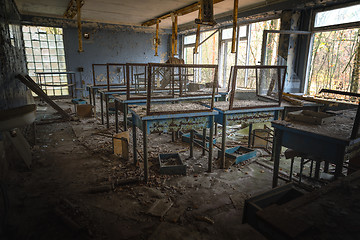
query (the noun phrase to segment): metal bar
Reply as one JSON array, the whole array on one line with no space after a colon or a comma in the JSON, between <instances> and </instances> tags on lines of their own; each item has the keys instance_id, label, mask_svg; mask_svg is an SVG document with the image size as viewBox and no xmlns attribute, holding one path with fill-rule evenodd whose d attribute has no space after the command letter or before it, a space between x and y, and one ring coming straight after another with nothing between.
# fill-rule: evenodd
<instances>
[{"instance_id":1,"label":"metal bar","mask_svg":"<svg viewBox=\"0 0 360 240\"><path fill-rule=\"evenodd\" d=\"M293 170L294 161L294 157L292 158L291 159L291 164L290 168L289 181L291 181L292 180Z\"/></svg>"},{"instance_id":2,"label":"metal bar","mask_svg":"<svg viewBox=\"0 0 360 240\"><path fill-rule=\"evenodd\" d=\"M233 27L232 44L231 53L235 53L236 51L236 33L237 23L238 7L238 0L234 0L233 18Z\"/></svg>"},{"instance_id":3,"label":"metal bar","mask_svg":"<svg viewBox=\"0 0 360 240\"><path fill-rule=\"evenodd\" d=\"M103 109L103 95L100 91L100 99L101 113L101 123L103 126L104 122Z\"/></svg>"},{"instance_id":4,"label":"metal bar","mask_svg":"<svg viewBox=\"0 0 360 240\"><path fill-rule=\"evenodd\" d=\"M278 183L279 166L280 162L280 157L282 142L282 136L283 134L281 130L275 128L274 138L273 143L272 156L272 160L274 161L273 180L272 186L273 188L277 187Z\"/></svg>"},{"instance_id":5,"label":"metal bar","mask_svg":"<svg viewBox=\"0 0 360 240\"><path fill-rule=\"evenodd\" d=\"M148 71L149 75L148 82L147 94L146 111L147 115L149 115L151 110L150 107L151 109L151 83L152 77L151 79L152 73L152 66L150 63L148 66Z\"/></svg>"},{"instance_id":6,"label":"metal bar","mask_svg":"<svg viewBox=\"0 0 360 240\"><path fill-rule=\"evenodd\" d=\"M360 97L360 94L351 92L340 91L336 90L326 89L320 89L322 90L318 93L331 93L336 94L343 95L347 96Z\"/></svg>"},{"instance_id":7,"label":"metal bar","mask_svg":"<svg viewBox=\"0 0 360 240\"><path fill-rule=\"evenodd\" d=\"M109 92L110 90L110 84L109 69L109 64L106 65L107 73L107 88Z\"/></svg>"},{"instance_id":8,"label":"metal bar","mask_svg":"<svg viewBox=\"0 0 360 240\"><path fill-rule=\"evenodd\" d=\"M206 143L206 128L203 129L202 143L204 148L202 150L202 155L205 155Z\"/></svg>"},{"instance_id":9,"label":"metal bar","mask_svg":"<svg viewBox=\"0 0 360 240\"><path fill-rule=\"evenodd\" d=\"M175 15L174 28L174 53L176 56L178 53L178 41L177 43L178 35L178 17L179 16Z\"/></svg>"},{"instance_id":10,"label":"metal bar","mask_svg":"<svg viewBox=\"0 0 360 240\"><path fill-rule=\"evenodd\" d=\"M78 52L83 52L82 39L82 31L81 14L81 9L82 3L81 5L82 0L76 0L77 8L77 19L78 35L78 39L79 45Z\"/></svg>"},{"instance_id":11,"label":"metal bar","mask_svg":"<svg viewBox=\"0 0 360 240\"><path fill-rule=\"evenodd\" d=\"M115 98L115 129L117 134L119 131L118 116L118 102Z\"/></svg>"},{"instance_id":12,"label":"metal bar","mask_svg":"<svg viewBox=\"0 0 360 240\"><path fill-rule=\"evenodd\" d=\"M154 67L174 67L191 68L215 68L219 65L213 64L177 64L159 63L148 63L149 66ZM270 66L275 68L277 67L281 67L279 66ZM260 67L262 66L257 66Z\"/></svg>"},{"instance_id":13,"label":"metal bar","mask_svg":"<svg viewBox=\"0 0 360 240\"><path fill-rule=\"evenodd\" d=\"M221 152L221 162L220 167L221 169L225 168L225 159L226 143L226 137L227 119L225 114L223 114L223 122L222 135Z\"/></svg>"},{"instance_id":14,"label":"metal bar","mask_svg":"<svg viewBox=\"0 0 360 240\"><path fill-rule=\"evenodd\" d=\"M159 38L159 25L160 21L158 18L156 21L156 32L155 47L155 56L158 56L158 52Z\"/></svg>"},{"instance_id":15,"label":"metal bar","mask_svg":"<svg viewBox=\"0 0 360 240\"><path fill-rule=\"evenodd\" d=\"M194 130L190 130L190 144L189 142L190 146L190 158L193 158L194 156L193 152L194 144L193 142L194 138Z\"/></svg>"},{"instance_id":16,"label":"metal bar","mask_svg":"<svg viewBox=\"0 0 360 240\"><path fill-rule=\"evenodd\" d=\"M60 114L66 119L71 119L71 116L60 107L43 91L35 82L29 75L24 76L20 74L16 76L16 77L29 88L35 93L39 96L45 101L52 107Z\"/></svg>"},{"instance_id":17,"label":"metal bar","mask_svg":"<svg viewBox=\"0 0 360 240\"><path fill-rule=\"evenodd\" d=\"M133 153L134 163L135 167L137 163L137 143L136 130L137 132L135 121L135 117L133 113L132 116L132 127L133 143Z\"/></svg>"},{"instance_id":18,"label":"metal bar","mask_svg":"<svg viewBox=\"0 0 360 240\"><path fill-rule=\"evenodd\" d=\"M313 168L313 164L314 160L311 159L310 162L311 160L310 171L309 176L312 177ZM315 174L316 176L316 173Z\"/></svg>"},{"instance_id":19,"label":"metal bar","mask_svg":"<svg viewBox=\"0 0 360 240\"><path fill-rule=\"evenodd\" d=\"M229 102L229 110L232 110L233 108L234 99L235 95L236 84L237 72L236 66L234 66L234 70L233 77L231 85L230 99Z\"/></svg>"},{"instance_id":20,"label":"metal bar","mask_svg":"<svg viewBox=\"0 0 360 240\"><path fill-rule=\"evenodd\" d=\"M92 99L91 88L89 85L88 89L89 99L91 106L92 104Z\"/></svg>"},{"instance_id":21,"label":"metal bar","mask_svg":"<svg viewBox=\"0 0 360 240\"><path fill-rule=\"evenodd\" d=\"M213 151L213 132L214 128L213 130L214 120L214 116L210 116L210 120L209 127L210 125L209 140L209 151L208 168L208 172L212 172L212 167Z\"/></svg>"},{"instance_id":22,"label":"metal bar","mask_svg":"<svg viewBox=\"0 0 360 240\"><path fill-rule=\"evenodd\" d=\"M304 159L305 158L301 157L300 167L299 180L299 185L301 182L303 173L302 175L303 172L304 164Z\"/></svg>"},{"instance_id":23,"label":"metal bar","mask_svg":"<svg viewBox=\"0 0 360 240\"><path fill-rule=\"evenodd\" d=\"M213 36L215 34L220 31L219 30L218 28L217 30L216 30L210 35L208 37L198 44L198 48L200 46Z\"/></svg>"},{"instance_id":24,"label":"metal bar","mask_svg":"<svg viewBox=\"0 0 360 240\"><path fill-rule=\"evenodd\" d=\"M144 167L144 174L145 182L148 182L149 172L148 165L148 161L147 142L148 144L147 137L147 121L143 121L143 149Z\"/></svg>"},{"instance_id":25,"label":"metal bar","mask_svg":"<svg viewBox=\"0 0 360 240\"><path fill-rule=\"evenodd\" d=\"M124 131L127 131L127 127L128 121L127 117L128 113L128 105L127 103L123 103L123 110L124 118L123 122L124 126Z\"/></svg>"},{"instance_id":26,"label":"metal bar","mask_svg":"<svg viewBox=\"0 0 360 240\"><path fill-rule=\"evenodd\" d=\"M252 123L249 124L249 128L248 143L248 144L249 149L251 145L252 133L252 127L253 127Z\"/></svg>"},{"instance_id":27,"label":"metal bar","mask_svg":"<svg viewBox=\"0 0 360 240\"><path fill-rule=\"evenodd\" d=\"M193 51L193 55L194 54L198 53L198 50L200 38L200 24L197 24L196 38L195 42L195 46ZM201 8L199 5L198 18L201 19Z\"/></svg>"},{"instance_id":28,"label":"metal bar","mask_svg":"<svg viewBox=\"0 0 360 240\"><path fill-rule=\"evenodd\" d=\"M107 95L105 95L105 104L106 110L105 108L106 118L106 122L107 128L111 127L109 125L109 96Z\"/></svg>"}]
</instances>

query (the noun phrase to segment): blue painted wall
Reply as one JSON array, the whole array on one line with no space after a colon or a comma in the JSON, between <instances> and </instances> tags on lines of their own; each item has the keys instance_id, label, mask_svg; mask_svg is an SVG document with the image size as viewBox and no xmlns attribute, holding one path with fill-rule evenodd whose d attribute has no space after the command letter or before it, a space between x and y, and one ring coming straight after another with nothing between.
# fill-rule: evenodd
<instances>
[{"instance_id":1,"label":"blue painted wall","mask_svg":"<svg viewBox=\"0 0 360 240\"><path fill-rule=\"evenodd\" d=\"M165 62L169 57L169 34L164 34L160 35L160 43L158 50L158 56L154 56L155 50L153 43L154 33L148 32L143 32L139 30L128 27L112 25L107 25L105 28L104 25L97 25L94 27L89 28L83 27L83 33L89 33L91 37L87 40L83 38L83 48L84 52L78 53L78 33L76 28L64 28L64 42L67 70L77 72L79 67L83 67L82 79L88 84L92 84L92 64L117 63L137 63L160 62Z\"/></svg>"}]
</instances>

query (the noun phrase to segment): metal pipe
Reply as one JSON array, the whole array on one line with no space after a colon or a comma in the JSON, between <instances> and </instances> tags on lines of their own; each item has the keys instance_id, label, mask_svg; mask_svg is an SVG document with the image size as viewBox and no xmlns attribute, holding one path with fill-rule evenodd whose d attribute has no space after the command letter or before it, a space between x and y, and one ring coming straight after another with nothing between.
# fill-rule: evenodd
<instances>
[{"instance_id":1,"label":"metal pipe","mask_svg":"<svg viewBox=\"0 0 360 240\"><path fill-rule=\"evenodd\" d=\"M233 18L233 27L232 44L231 53L236 53L236 35L237 23L238 7L238 0L234 0Z\"/></svg>"}]
</instances>

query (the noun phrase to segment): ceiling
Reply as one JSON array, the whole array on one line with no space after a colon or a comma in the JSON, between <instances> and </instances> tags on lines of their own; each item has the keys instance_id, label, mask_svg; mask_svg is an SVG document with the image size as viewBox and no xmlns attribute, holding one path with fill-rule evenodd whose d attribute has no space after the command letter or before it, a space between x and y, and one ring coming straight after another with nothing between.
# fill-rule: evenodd
<instances>
[{"instance_id":1,"label":"ceiling","mask_svg":"<svg viewBox=\"0 0 360 240\"><path fill-rule=\"evenodd\" d=\"M81 14L84 21L107 23L127 25L136 25L140 26L143 22L147 21L196 2L198 2L193 0L109 0L84 0L84 3ZM15 0L18 8L21 14L25 15L44 16L49 17L62 18L70 0ZM214 12L215 16L223 15L227 13L230 15L234 4L234 0L225 0L214 5ZM178 18L178 25L187 24L185 23L193 22L198 15L197 11L186 15L180 16ZM239 0L239 8L245 8L253 5L264 4L270 1L262 0ZM166 19L161 21L160 26L162 28L171 28L171 19Z\"/></svg>"}]
</instances>

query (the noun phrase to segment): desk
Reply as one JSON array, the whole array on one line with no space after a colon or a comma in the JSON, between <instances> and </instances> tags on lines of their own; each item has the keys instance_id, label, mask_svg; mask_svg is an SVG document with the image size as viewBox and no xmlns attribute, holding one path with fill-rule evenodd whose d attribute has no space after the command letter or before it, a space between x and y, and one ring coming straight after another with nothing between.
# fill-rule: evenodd
<instances>
[{"instance_id":1,"label":"desk","mask_svg":"<svg viewBox=\"0 0 360 240\"><path fill-rule=\"evenodd\" d=\"M360 146L360 137L352 140L350 138L356 112L348 110L339 112L341 114L336 117L336 122L320 125L312 125L299 122L275 121L271 122L275 132L274 135L272 157L274 161L273 187L277 187L280 159L281 147L283 146L299 152L306 153L324 160L325 161L331 163L336 164L335 173L335 177L339 177L342 173L343 162L347 159L353 158L359 150Z\"/></svg>"},{"instance_id":2,"label":"desk","mask_svg":"<svg viewBox=\"0 0 360 240\"><path fill-rule=\"evenodd\" d=\"M266 102L258 100L237 100L234 102L234 106L239 107L249 107L245 109L228 110L229 102L215 102L214 107L218 114L215 118L215 124L222 124L222 133L221 156L221 168L225 168L225 161L226 139L226 132L227 126L237 125L247 123L245 124L249 124L249 137L252 130L252 124L259 122L267 122L278 119L279 115L279 111L283 110L285 107L274 107L272 102ZM256 108L256 106L261 106L263 107ZM250 143L250 136L249 138L249 145ZM267 104L270 107L266 107Z\"/></svg>"},{"instance_id":3,"label":"desk","mask_svg":"<svg viewBox=\"0 0 360 240\"><path fill-rule=\"evenodd\" d=\"M146 105L146 99L132 99L128 100L125 95L114 95L115 105L115 123L116 131L117 133L119 129L118 122L118 111L123 112L124 131L128 130L127 129L127 122L128 108L129 106L138 105ZM190 96L184 97L166 98L152 99L151 102L154 103L161 104L170 103L191 101L195 101L207 99L210 99L211 97L210 95L206 95L204 96ZM224 98L224 94L218 94L214 96L216 100ZM133 95L134 98L138 95Z\"/></svg>"},{"instance_id":4,"label":"desk","mask_svg":"<svg viewBox=\"0 0 360 240\"><path fill-rule=\"evenodd\" d=\"M176 114L150 115L146 117L146 110L140 106L136 106L129 109L132 114L133 142L133 151L134 163L137 164L137 153L136 128L139 128L143 134L143 149L144 173L145 181L148 181L148 159L147 148L148 144L147 135L153 133L158 133L182 131L190 131L191 135L190 148L190 157L193 157L193 141L194 130L210 128L209 139L209 151L208 170L210 173L212 169L213 135L213 128L214 118L218 113L215 111L209 111L209 109L199 104L191 103L183 103L181 104L162 104L160 108L164 111L186 109L193 109L204 110L203 112ZM203 136L203 142L207 136Z\"/></svg>"}]
</instances>

